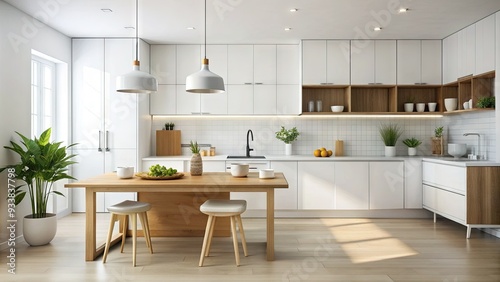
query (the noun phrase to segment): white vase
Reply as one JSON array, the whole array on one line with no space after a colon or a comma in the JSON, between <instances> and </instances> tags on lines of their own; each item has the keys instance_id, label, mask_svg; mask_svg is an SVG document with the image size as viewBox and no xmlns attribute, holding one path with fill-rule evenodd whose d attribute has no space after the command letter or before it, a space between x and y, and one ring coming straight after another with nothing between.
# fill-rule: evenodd
<instances>
[{"instance_id":1,"label":"white vase","mask_svg":"<svg viewBox=\"0 0 500 282\"><path fill-rule=\"evenodd\" d=\"M385 156L388 157L395 157L396 155L396 147L394 146L386 146L385 149Z\"/></svg>"},{"instance_id":2,"label":"white vase","mask_svg":"<svg viewBox=\"0 0 500 282\"><path fill-rule=\"evenodd\" d=\"M412 103L406 103L405 102L404 107L405 112L413 112L414 104Z\"/></svg>"},{"instance_id":3,"label":"white vase","mask_svg":"<svg viewBox=\"0 0 500 282\"><path fill-rule=\"evenodd\" d=\"M34 218L30 215L25 216L23 220L23 233L24 239L29 245L34 246L38 246L45 245L51 242L55 236L57 229L57 218L55 214L46 213L48 215L44 218Z\"/></svg>"},{"instance_id":4,"label":"white vase","mask_svg":"<svg viewBox=\"0 0 500 282\"><path fill-rule=\"evenodd\" d=\"M415 156L417 152L416 148L409 147L408 150L408 155L411 156Z\"/></svg>"},{"instance_id":5,"label":"white vase","mask_svg":"<svg viewBox=\"0 0 500 282\"><path fill-rule=\"evenodd\" d=\"M292 144L285 144L285 155L290 156L288 155L292 155Z\"/></svg>"}]
</instances>

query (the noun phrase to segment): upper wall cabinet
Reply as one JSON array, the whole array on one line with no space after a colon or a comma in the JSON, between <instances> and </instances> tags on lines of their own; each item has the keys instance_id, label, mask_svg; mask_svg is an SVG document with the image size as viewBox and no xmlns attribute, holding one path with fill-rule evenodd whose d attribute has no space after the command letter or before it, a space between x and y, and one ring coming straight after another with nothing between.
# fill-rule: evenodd
<instances>
[{"instance_id":1,"label":"upper wall cabinet","mask_svg":"<svg viewBox=\"0 0 500 282\"><path fill-rule=\"evenodd\" d=\"M476 53L475 46L475 25L471 25L458 32L458 77L461 77L469 75L475 74L475 57Z\"/></svg>"},{"instance_id":2,"label":"upper wall cabinet","mask_svg":"<svg viewBox=\"0 0 500 282\"><path fill-rule=\"evenodd\" d=\"M151 74L157 78L158 84L176 84L176 49L177 45L151 45Z\"/></svg>"},{"instance_id":3,"label":"upper wall cabinet","mask_svg":"<svg viewBox=\"0 0 500 282\"><path fill-rule=\"evenodd\" d=\"M495 62L493 58L495 58L495 15L491 15L476 23L476 38L475 53L476 51L475 60L476 58L475 67L475 74L480 74L494 70L495 70Z\"/></svg>"},{"instance_id":4,"label":"upper wall cabinet","mask_svg":"<svg viewBox=\"0 0 500 282\"><path fill-rule=\"evenodd\" d=\"M351 84L356 85L381 84L396 84L396 40L353 40L351 43Z\"/></svg>"},{"instance_id":5,"label":"upper wall cabinet","mask_svg":"<svg viewBox=\"0 0 500 282\"><path fill-rule=\"evenodd\" d=\"M398 85L414 85L429 84L436 85L441 84L441 40L397 40L397 81Z\"/></svg>"},{"instance_id":6,"label":"upper wall cabinet","mask_svg":"<svg viewBox=\"0 0 500 282\"><path fill-rule=\"evenodd\" d=\"M452 82L456 82L457 78L459 77L458 72L458 33L454 33L443 40L443 84L447 84Z\"/></svg>"},{"instance_id":7,"label":"upper wall cabinet","mask_svg":"<svg viewBox=\"0 0 500 282\"><path fill-rule=\"evenodd\" d=\"M330 85L335 84L346 85L350 84L350 40L304 40L302 43L302 74L303 76L302 85Z\"/></svg>"}]
</instances>

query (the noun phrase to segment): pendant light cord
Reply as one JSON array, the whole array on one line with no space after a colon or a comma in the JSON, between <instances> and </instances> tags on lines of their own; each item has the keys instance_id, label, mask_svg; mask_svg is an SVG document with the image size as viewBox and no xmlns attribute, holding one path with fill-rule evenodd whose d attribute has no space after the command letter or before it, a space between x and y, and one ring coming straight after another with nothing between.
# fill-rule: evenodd
<instances>
[{"instance_id":1,"label":"pendant light cord","mask_svg":"<svg viewBox=\"0 0 500 282\"><path fill-rule=\"evenodd\" d=\"M135 60L138 61L138 50L139 46L138 37L138 0L136 0L136 23L135 27L136 31L135 50Z\"/></svg>"},{"instance_id":2,"label":"pendant light cord","mask_svg":"<svg viewBox=\"0 0 500 282\"><path fill-rule=\"evenodd\" d=\"M204 20L205 21L204 26L205 24L204 28L205 32L204 30L204 40L205 44L204 49L205 49L204 58L206 59L207 56L206 55L207 46L205 45L207 45L206 41L208 40L206 40L207 34L207 9L206 0L205 1L204 11L205 15Z\"/></svg>"}]
</instances>

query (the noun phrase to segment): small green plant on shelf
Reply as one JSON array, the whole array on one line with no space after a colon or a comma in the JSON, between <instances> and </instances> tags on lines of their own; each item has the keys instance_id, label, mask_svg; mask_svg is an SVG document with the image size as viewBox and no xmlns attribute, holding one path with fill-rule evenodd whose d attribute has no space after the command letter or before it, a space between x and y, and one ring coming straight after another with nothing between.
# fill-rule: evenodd
<instances>
[{"instance_id":1,"label":"small green plant on shelf","mask_svg":"<svg viewBox=\"0 0 500 282\"><path fill-rule=\"evenodd\" d=\"M476 105L479 108L495 108L495 96L491 96L489 97L484 97L478 98Z\"/></svg>"},{"instance_id":2,"label":"small green plant on shelf","mask_svg":"<svg viewBox=\"0 0 500 282\"><path fill-rule=\"evenodd\" d=\"M283 126L281 126L281 130L275 133L276 134L276 138L282 141L287 144L291 144L291 142L295 141L300 134L295 126L294 128L288 130Z\"/></svg>"},{"instance_id":3,"label":"small green plant on shelf","mask_svg":"<svg viewBox=\"0 0 500 282\"><path fill-rule=\"evenodd\" d=\"M200 148L196 140L193 144L193 142L191 139L190 144L190 149L193 154L199 154L200 152Z\"/></svg>"},{"instance_id":4,"label":"small green plant on shelf","mask_svg":"<svg viewBox=\"0 0 500 282\"><path fill-rule=\"evenodd\" d=\"M422 144L423 143L419 140L413 137L412 138L408 138L404 140L403 139L403 143L408 147L411 148L415 148Z\"/></svg>"},{"instance_id":5,"label":"small green plant on shelf","mask_svg":"<svg viewBox=\"0 0 500 282\"><path fill-rule=\"evenodd\" d=\"M383 141L386 147L387 146L395 146L397 142L397 141L400 137L402 135L403 131L399 125L390 123L390 124L381 125L379 129L379 132Z\"/></svg>"}]
</instances>

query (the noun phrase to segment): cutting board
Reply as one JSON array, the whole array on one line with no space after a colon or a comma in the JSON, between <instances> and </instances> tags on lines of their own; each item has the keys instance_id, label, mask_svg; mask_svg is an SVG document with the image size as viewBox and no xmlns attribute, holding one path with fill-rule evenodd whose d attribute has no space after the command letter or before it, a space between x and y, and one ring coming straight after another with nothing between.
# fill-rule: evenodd
<instances>
[{"instance_id":1,"label":"cutting board","mask_svg":"<svg viewBox=\"0 0 500 282\"><path fill-rule=\"evenodd\" d=\"M173 156L182 154L181 149L181 130L156 130L156 156Z\"/></svg>"}]
</instances>

